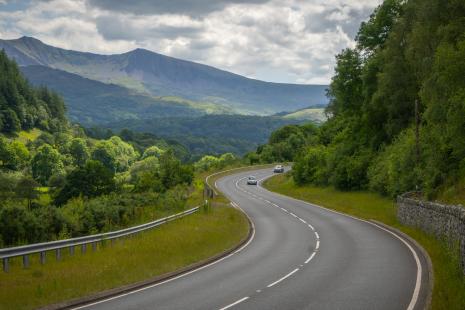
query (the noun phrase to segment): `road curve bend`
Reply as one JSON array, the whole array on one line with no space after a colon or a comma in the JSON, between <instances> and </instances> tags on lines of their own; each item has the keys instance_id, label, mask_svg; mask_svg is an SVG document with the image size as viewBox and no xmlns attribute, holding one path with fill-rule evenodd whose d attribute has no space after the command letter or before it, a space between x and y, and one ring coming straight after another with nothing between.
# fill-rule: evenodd
<instances>
[{"instance_id":1,"label":"road curve bend","mask_svg":"<svg viewBox=\"0 0 465 310\"><path fill-rule=\"evenodd\" d=\"M245 179L251 174L263 181L274 173L268 168L226 176L217 181L217 186L233 203L247 214L254 225L254 235L248 244L239 251L218 262L158 284L86 305L74 309L268 309L406 309L413 310L425 308L427 289L423 284L428 276L426 260L414 244L395 233L373 223L360 220L307 203L270 192L260 186L248 186Z\"/></svg>"}]
</instances>

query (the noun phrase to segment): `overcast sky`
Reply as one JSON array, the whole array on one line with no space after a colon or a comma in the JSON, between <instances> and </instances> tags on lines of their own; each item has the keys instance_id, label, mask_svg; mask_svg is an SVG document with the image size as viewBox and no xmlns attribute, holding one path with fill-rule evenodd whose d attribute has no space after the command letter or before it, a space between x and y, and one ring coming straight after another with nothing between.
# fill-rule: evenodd
<instances>
[{"instance_id":1,"label":"overcast sky","mask_svg":"<svg viewBox=\"0 0 465 310\"><path fill-rule=\"evenodd\" d=\"M210 65L249 77L275 82L327 84L333 72L334 55L344 48L353 46L353 40L361 21L366 20L381 0L95 0L0 0L0 39L13 39L25 35L35 37L48 44L68 49L106 54L122 53L139 47L167 55Z\"/></svg>"}]
</instances>

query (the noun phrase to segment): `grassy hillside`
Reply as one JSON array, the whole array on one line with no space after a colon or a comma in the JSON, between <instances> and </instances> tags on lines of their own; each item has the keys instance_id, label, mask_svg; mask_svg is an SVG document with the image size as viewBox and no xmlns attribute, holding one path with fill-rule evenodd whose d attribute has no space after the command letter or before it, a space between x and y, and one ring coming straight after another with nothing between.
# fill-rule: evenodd
<instances>
[{"instance_id":1,"label":"grassy hillside","mask_svg":"<svg viewBox=\"0 0 465 310\"><path fill-rule=\"evenodd\" d=\"M325 114L325 109L321 107L317 108L309 108L300 110L287 114L283 115L282 117L286 119L292 119L303 120L312 121L318 123L322 123L327 120L327 118Z\"/></svg>"}]
</instances>

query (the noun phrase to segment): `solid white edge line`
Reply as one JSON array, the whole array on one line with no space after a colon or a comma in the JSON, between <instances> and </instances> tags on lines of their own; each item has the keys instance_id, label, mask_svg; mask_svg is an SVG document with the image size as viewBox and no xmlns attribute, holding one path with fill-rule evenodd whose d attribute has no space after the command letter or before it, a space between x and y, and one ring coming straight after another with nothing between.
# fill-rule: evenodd
<instances>
[{"instance_id":1,"label":"solid white edge line","mask_svg":"<svg viewBox=\"0 0 465 310\"><path fill-rule=\"evenodd\" d=\"M309 258L303 263L307 264L308 263L313 259L316 254L316 252L313 252Z\"/></svg>"},{"instance_id":2,"label":"solid white edge line","mask_svg":"<svg viewBox=\"0 0 465 310\"><path fill-rule=\"evenodd\" d=\"M269 288L281 282L287 278L291 276L299 270L299 268L294 269L292 272L291 272L286 275L278 280L268 285L267 288Z\"/></svg>"},{"instance_id":3,"label":"solid white edge line","mask_svg":"<svg viewBox=\"0 0 465 310\"><path fill-rule=\"evenodd\" d=\"M238 204L234 202L237 208L239 208L246 215L249 220L251 224L252 231L252 235L246 244L226 256L223 257L206 265L202 266L198 268L158 283L151 285L132 291L122 294L108 298L100 300L96 302L87 304L77 307L71 309L75 310L87 308L95 305L103 303L123 297L137 293L142 291L156 287L160 285L168 283L177 279L182 278L186 276L199 271L216 264L240 252L248 246L253 240L255 236L255 226L249 217Z\"/></svg>"},{"instance_id":4,"label":"solid white edge line","mask_svg":"<svg viewBox=\"0 0 465 310\"><path fill-rule=\"evenodd\" d=\"M301 218L298 219L303 223L306 224L307 222Z\"/></svg>"},{"instance_id":5,"label":"solid white edge line","mask_svg":"<svg viewBox=\"0 0 465 310\"><path fill-rule=\"evenodd\" d=\"M240 299L235 302L224 307L218 310L225 310L230 308L248 299L249 299L249 297L245 297L241 299Z\"/></svg>"},{"instance_id":6,"label":"solid white edge line","mask_svg":"<svg viewBox=\"0 0 465 310\"><path fill-rule=\"evenodd\" d=\"M416 262L417 267L417 271L416 284L415 286L413 295L408 307L407 310L413 310L415 306L419 296L421 281L422 270L421 263L417 254L410 244L401 237L395 233L389 230L374 223L371 223L375 226L389 233L398 239L405 245L406 245L413 255Z\"/></svg>"},{"instance_id":7,"label":"solid white edge line","mask_svg":"<svg viewBox=\"0 0 465 310\"><path fill-rule=\"evenodd\" d=\"M357 221L363 222L376 227L393 235L403 242L403 244L407 246L413 255L417 266L417 271L416 282L412 297L407 310L413 310L418 300L419 293L421 286L422 270L421 263L415 250L404 240L396 234L372 222L365 220L337 211L333 210L302 200L281 194L280 193L272 192L260 186L258 186L262 189L276 195L292 200L297 201L301 203L333 213L337 214L353 219Z\"/></svg>"}]
</instances>

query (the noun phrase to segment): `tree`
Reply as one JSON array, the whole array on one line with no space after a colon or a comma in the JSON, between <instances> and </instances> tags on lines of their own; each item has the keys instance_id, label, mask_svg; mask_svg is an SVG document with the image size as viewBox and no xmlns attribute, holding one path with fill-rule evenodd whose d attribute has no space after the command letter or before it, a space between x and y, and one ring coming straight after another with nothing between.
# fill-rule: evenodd
<instances>
[{"instance_id":1,"label":"tree","mask_svg":"<svg viewBox=\"0 0 465 310\"><path fill-rule=\"evenodd\" d=\"M13 133L17 132L21 130L21 124L19 119L16 113L11 109L7 109L5 110L0 112L2 115L2 120L3 126L2 131L8 133Z\"/></svg>"},{"instance_id":2,"label":"tree","mask_svg":"<svg viewBox=\"0 0 465 310\"><path fill-rule=\"evenodd\" d=\"M325 111L331 116L336 116L340 114L348 114L352 115L358 113L363 102L363 94L362 71L363 65L361 57L357 50L348 48L342 51L336 58L335 74L332 78L327 95L328 95L330 101Z\"/></svg>"},{"instance_id":3,"label":"tree","mask_svg":"<svg viewBox=\"0 0 465 310\"><path fill-rule=\"evenodd\" d=\"M365 22L362 22L356 38L358 48L367 52L368 53L372 53L382 46L387 39L394 25L402 12L402 0L385 0L370 16L369 20Z\"/></svg>"},{"instance_id":4,"label":"tree","mask_svg":"<svg viewBox=\"0 0 465 310\"><path fill-rule=\"evenodd\" d=\"M142 159L144 159L148 157L153 156L159 158L165 151L162 149L154 145L147 148L144 152L142 156Z\"/></svg>"},{"instance_id":5,"label":"tree","mask_svg":"<svg viewBox=\"0 0 465 310\"><path fill-rule=\"evenodd\" d=\"M12 141L10 145L10 148L13 153L14 159L14 170L19 170L25 168L28 164L30 159L30 155L29 151L25 145L22 142L18 141Z\"/></svg>"},{"instance_id":6,"label":"tree","mask_svg":"<svg viewBox=\"0 0 465 310\"><path fill-rule=\"evenodd\" d=\"M165 190L169 189L179 184L191 184L193 179L193 171L191 167L186 165L182 165L180 161L175 157L172 151L167 151L161 156L160 161L160 170L159 175L161 183Z\"/></svg>"},{"instance_id":7,"label":"tree","mask_svg":"<svg viewBox=\"0 0 465 310\"><path fill-rule=\"evenodd\" d=\"M110 193L115 190L114 174L99 161L89 160L84 167L79 167L68 174L64 187L60 190L54 200L57 205L62 205L67 202L71 198L81 196L90 198Z\"/></svg>"},{"instance_id":8,"label":"tree","mask_svg":"<svg viewBox=\"0 0 465 310\"><path fill-rule=\"evenodd\" d=\"M13 169L15 165L14 164L14 154L7 140L2 137L0 137L0 166L2 170L9 169Z\"/></svg>"},{"instance_id":9,"label":"tree","mask_svg":"<svg viewBox=\"0 0 465 310\"><path fill-rule=\"evenodd\" d=\"M107 141L102 141L98 142L95 148L92 152L92 159L101 162L105 167L111 171L116 172L116 156L111 144L107 143L105 142Z\"/></svg>"},{"instance_id":10,"label":"tree","mask_svg":"<svg viewBox=\"0 0 465 310\"><path fill-rule=\"evenodd\" d=\"M64 173L64 167L62 162L60 153L54 148L47 144L43 144L37 151L35 155L32 160L32 164L31 165L33 178L41 184L46 186L50 177L54 174L60 173Z\"/></svg>"},{"instance_id":11,"label":"tree","mask_svg":"<svg viewBox=\"0 0 465 310\"><path fill-rule=\"evenodd\" d=\"M132 165L129 171L130 175L130 181L135 184L137 183L142 174L143 174L148 172L152 174L156 174L159 168L159 162L158 158L153 156L150 156L140 161L139 161Z\"/></svg>"},{"instance_id":12,"label":"tree","mask_svg":"<svg viewBox=\"0 0 465 310\"><path fill-rule=\"evenodd\" d=\"M26 178L21 179L16 186L15 191L16 196L21 199L26 199L27 201L28 208L30 209L32 200L38 198L39 196L39 191L36 189L41 185L34 180L34 179L28 177L24 177Z\"/></svg>"},{"instance_id":13,"label":"tree","mask_svg":"<svg viewBox=\"0 0 465 310\"><path fill-rule=\"evenodd\" d=\"M194 164L195 168L201 171L206 171L212 168L212 167L216 167L219 163L219 159L217 157L209 155L205 155L198 161Z\"/></svg>"},{"instance_id":14,"label":"tree","mask_svg":"<svg viewBox=\"0 0 465 310\"><path fill-rule=\"evenodd\" d=\"M73 138L69 147L69 152L71 155L73 159L73 161L75 165L80 167L84 166L87 161L90 157L90 153L85 140L81 138L75 138L74 140Z\"/></svg>"},{"instance_id":15,"label":"tree","mask_svg":"<svg viewBox=\"0 0 465 310\"><path fill-rule=\"evenodd\" d=\"M121 172L125 171L136 161L139 156L139 154L134 150L133 146L123 141L118 136L112 136L109 140L101 141L96 145L96 147L92 153L92 158L101 162L109 169L116 172Z\"/></svg>"}]
</instances>

